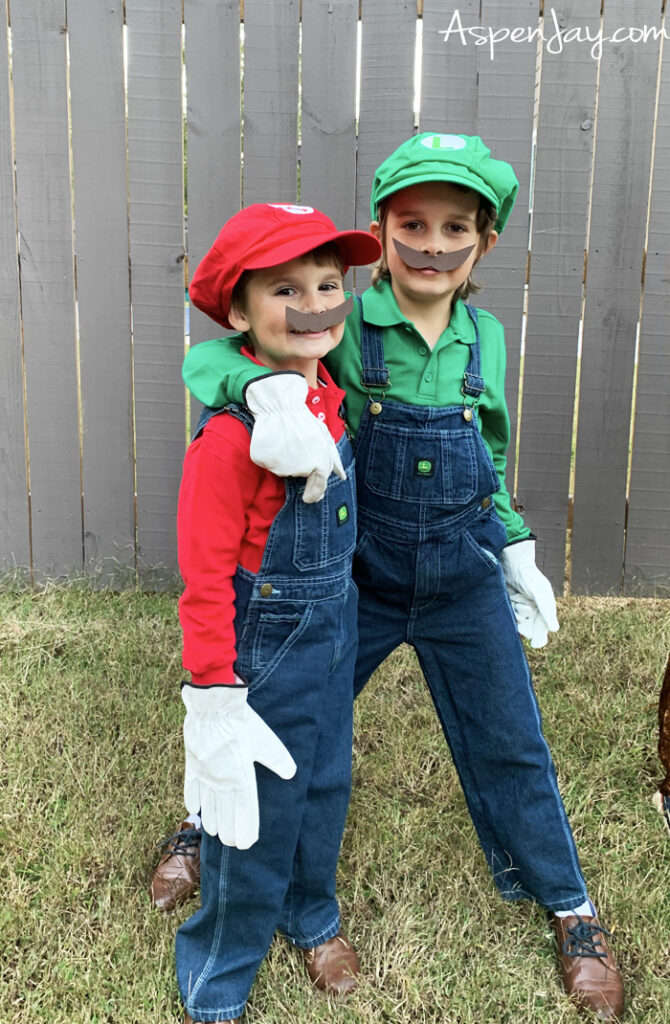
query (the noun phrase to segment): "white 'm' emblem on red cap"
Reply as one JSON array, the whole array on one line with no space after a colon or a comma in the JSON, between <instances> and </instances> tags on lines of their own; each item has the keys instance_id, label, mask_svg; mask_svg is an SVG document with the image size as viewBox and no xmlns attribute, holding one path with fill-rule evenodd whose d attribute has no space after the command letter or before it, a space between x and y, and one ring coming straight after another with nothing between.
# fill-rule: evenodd
<instances>
[{"instance_id":1,"label":"white 'm' emblem on red cap","mask_svg":"<svg viewBox=\"0 0 670 1024\"><path fill-rule=\"evenodd\" d=\"M434 149L438 149L457 150L465 147L466 143L464 139L457 135L445 134L435 134L422 139L421 144L427 148Z\"/></svg>"},{"instance_id":2,"label":"white 'm' emblem on red cap","mask_svg":"<svg viewBox=\"0 0 670 1024\"><path fill-rule=\"evenodd\" d=\"M314 212L313 208L309 206L294 205L288 204L268 204L274 208L281 209L288 213L295 214L310 214Z\"/></svg>"}]
</instances>

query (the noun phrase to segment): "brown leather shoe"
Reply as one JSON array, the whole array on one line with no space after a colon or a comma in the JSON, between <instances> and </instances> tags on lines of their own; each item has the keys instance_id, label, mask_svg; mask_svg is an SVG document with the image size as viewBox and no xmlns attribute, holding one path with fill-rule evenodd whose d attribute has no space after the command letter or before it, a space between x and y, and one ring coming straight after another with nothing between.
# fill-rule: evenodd
<instances>
[{"instance_id":1,"label":"brown leather shoe","mask_svg":"<svg viewBox=\"0 0 670 1024\"><path fill-rule=\"evenodd\" d=\"M624 1008L624 993L622 979L613 955L606 941L610 934L600 923L597 917L583 917L577 916L559 917L552 914L552 924L557 938L562 980L565 991L582 1007L593 1011L600 1020L616 1021L622 1016Z\"/></svg>"},{"instance_id":2,"label":"brown leather shoe","mask_svg":"<svg viewBox=\"0 0 670 1024\"><path fill-rule=\"evenodd\" d=\"M336 936L316 947L302 950L308 975L316 988L337 995L347 995L355 990L360 969L359 960L349 940L339 931Z\"/></svg>"},{"instance_id":3,"label":"brown leather shoe","mask_svg":"<svg viewBox=\"0 0 670 1024\"><path fill-rule=\"evenodd\" d=\"M198 1022L193 1020L186 1011L184 1018L184 1024L202 1024L202 1022ZM240 1018L234 1019L227 1019L220 1022L220 1024L239 1024Z\"/></svg>"},{"instance_id":4,"label":"brown leather shoe","mask_svg":"<svg viewBox=\"0 0 670 1024\"><path fill-rule=\"evenodd\" d=\"M190 897L198 888L200 881L200 851L201 831L188 821L184 821L177 832L160 843L164 851L153 876L149 891L152 906L165 911L170 911Z\"/></svg>"}]
</instances>

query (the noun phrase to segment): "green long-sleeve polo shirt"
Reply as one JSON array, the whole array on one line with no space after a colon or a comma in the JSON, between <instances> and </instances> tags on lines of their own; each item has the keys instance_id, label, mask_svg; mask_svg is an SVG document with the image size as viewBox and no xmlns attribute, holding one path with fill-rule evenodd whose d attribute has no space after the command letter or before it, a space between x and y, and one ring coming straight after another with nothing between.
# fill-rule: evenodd
<instances>
[{"instance_id":1,"label":"green long-sleeve polo shirt","mask_svg":"<svg viewBox=\"0 0 670 1024\"><path fill-rule=\"evenodd\" d=\"M381 286L369 288L362 296L365 321L383 328L384 355L391 383L384 400L414 405L443 407L463 404L461 386L475 336L474 326L463 302L455 302L450 320L432 350L411 322L400 312L389 282L383 282ZM527 538L530 532L517 512L513 510L505 483L506 454L510 439L510 423L504 395L506 357L502 325L488 312L479 310L481 370L486 386L477 408L478 425L492 458L502 487L494 496L496 508L506 528L509 542ZM184 362L183 377L192 394L206 405L218 407L229 401L241 402L244 385L261 374L239 351L246 339L242 334L237 336L200 343L189 351ZM327 356L325 362L337 383L346 391L347 418L352 432L357 431L368 397L361 384L360 316L357 303L346 322L342 343Z\"/></svg>"}]
</instances>

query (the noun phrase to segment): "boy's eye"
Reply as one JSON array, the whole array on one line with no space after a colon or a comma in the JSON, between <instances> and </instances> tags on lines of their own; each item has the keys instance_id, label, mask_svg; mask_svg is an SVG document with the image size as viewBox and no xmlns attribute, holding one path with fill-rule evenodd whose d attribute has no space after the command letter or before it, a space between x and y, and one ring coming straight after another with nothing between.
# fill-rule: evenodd
<instances>
[{"instance_id":1,"label":"boy's eye","mask_svg":"<svg viewBox=\"0 0 670 1024\"><path fill-rule=\"evenodd\" d=\"M283 286L275 290L274 294L278 296L290 296L296 294L296 289L291 286Z\"/></svg>"},{"instance_id":2,"label":"boy's eye","mask_svg":"<svg viewBox=\"0 0 670 1024\"><path fill-rule=\"evenodd\" d=\"M406 230L410 231L414 231L419 230L422 226L421 222L415 221L410 221L403 224L402 227Z\"/></svg>"},{"instance_id":3,"label":"boy's eye","mask_svg":"<svg viewBox=\"0 0 670 1024\"><path fill-rule=\"evenodd\" d=\"M458 224L457 223L449 225L449 231L455 233L459 233L463 232L467 230L464 225Z\"/></svg>"},{"instance_id":4,"label":"boy's eye","mask_svg":"<svg viewBox=\"0 0 670 1024\"><path fill-rule=\"evenodd\" d=\"M333 281L334 282L324 282L319 286L320 290L325 291L335 291L341 289L341 284Z\"/></svg>"}]
</instances>

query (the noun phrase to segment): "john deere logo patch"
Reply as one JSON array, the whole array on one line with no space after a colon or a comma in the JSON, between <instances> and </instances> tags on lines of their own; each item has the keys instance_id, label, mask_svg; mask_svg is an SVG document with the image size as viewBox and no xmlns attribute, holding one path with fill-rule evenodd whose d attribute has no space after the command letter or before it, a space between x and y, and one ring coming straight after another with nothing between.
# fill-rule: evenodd
<instances>
[{"instance_id":1,"label":"john deere logo patch","mask_svg":"<svg viewBox=\"0 0 670 1024\"><path fill-rule=\"evenodd\" d=\"M344 525L348 521L349 517L349 512L348 507L345 503L336 509L337 523L338 526Z\"/></svg>"},{"instance_id":2,"label":"john deere logo patch","mask_svg":"<svg viewBox=\"0 0 670 1024\"><path fill-rule=\"evenodd\" d=\"M432 461L428 459L418 459L416 462L416 472L418 476L431 477L434 475L434 465Z\"/></svg>"}]
</instances>

